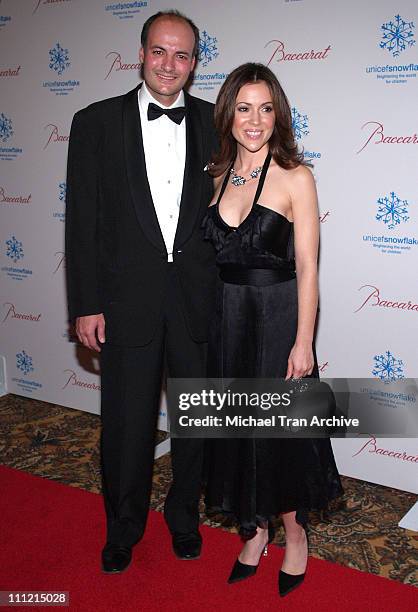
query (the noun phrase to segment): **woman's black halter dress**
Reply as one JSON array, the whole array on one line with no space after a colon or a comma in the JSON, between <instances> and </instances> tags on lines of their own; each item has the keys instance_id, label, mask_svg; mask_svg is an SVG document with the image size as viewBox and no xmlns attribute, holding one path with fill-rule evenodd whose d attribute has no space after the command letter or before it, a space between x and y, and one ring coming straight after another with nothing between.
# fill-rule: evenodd
<instances>
[{"instance_id":1,"label":"woman's black halter dress","mask_svg":"<svg viewBox=\"0 0 418 612\"><path fill-rule=\"evenodd\" d=\"M208 376L216 378L285 378L289 354L296 338L298 309L297 288L294 255L293 224L279 213L258 203L271 159L270 153L264 163L255 197L250 212L238 227L229 227L221 216L218 208L231 174L227 171L217 202L209 207L203 222L204 238L211 241L216 250L219 275L217 290L216 310L210 328L208 352ZM229 439L207 439L206 469L207 473L206 509L231 514L239 522L241 535L248 539L255 535L257 525L266 526L267 521L279 513L296 510L296 521L306 525L308 509L325 508L330 500L344 493L342 488L329 439L285 438L257 439ZM316 358L312 377L318 377Z\"/></svg>"}]
</instances>

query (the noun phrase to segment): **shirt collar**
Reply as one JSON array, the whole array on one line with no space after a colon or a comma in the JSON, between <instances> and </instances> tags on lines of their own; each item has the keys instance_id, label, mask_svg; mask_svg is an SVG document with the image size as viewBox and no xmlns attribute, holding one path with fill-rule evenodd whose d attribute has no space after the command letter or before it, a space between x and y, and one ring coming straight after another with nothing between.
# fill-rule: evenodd
<instances>
[{"instance_id":1,"label":"shirt collar","mask_svg":"<svg viewBox=\"0 0 418 612\"><path fill-rule=\"evenodd\" d=\"M158 101L153 97L150 91L144 81L138 91L138 99L140 108L142 112L147 112L148 106L149 103L153 103L163 108L170 108L168 109L179 107L185 105L185 97L182 89L174 103L169 106L164 106Z\"/></svg>"}]
</instances>

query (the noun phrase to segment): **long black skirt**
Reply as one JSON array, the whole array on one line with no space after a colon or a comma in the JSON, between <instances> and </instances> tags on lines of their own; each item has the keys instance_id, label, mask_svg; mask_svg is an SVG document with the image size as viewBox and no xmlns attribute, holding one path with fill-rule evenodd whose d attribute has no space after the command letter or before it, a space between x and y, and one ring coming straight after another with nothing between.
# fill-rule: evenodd
<instances>
[{"instance_id":1,"label":"long black skirt","mask_svg":"<svg viewBox=\"0 0 418 612\"><path fill-rule=\"evenodd\" d=\"M343 490L329 439L287 438L252 439L207 439L206 444L206 507L208 512L222 512L234 517L240 526L240 534L247 539L254 537L257 526L265 526L269 520L281 513L296 511L296 520L303 525L307 523L309 510L326 508L331 500L343 494ZM208 376L216 378L285 378L287 369L289 353L294 344L297 330L297 291L296 279L261 287L218 282L216 310L210 329L208 353ZM315 356L315 366L312 376L318 378L318 369Z\"/></svg>"}]
</instances>

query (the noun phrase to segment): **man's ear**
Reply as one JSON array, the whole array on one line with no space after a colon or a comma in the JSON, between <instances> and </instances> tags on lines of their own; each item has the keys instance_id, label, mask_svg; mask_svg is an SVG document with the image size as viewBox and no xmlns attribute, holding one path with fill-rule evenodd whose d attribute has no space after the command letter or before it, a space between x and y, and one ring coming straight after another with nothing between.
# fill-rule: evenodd
<instances>
[{"instance_id":1,"label":"man's ear","mask_svg":"<svg viewBox=\"0 0 418 612\"><path fill-rule=\"evenodd\" d=\"M142 46L141 46L139 50L139 63L143 64L144 60L144 50Z\"/></svg>"},{"instance_id":2,"label":"man's ear","mask_svg":"<svg viewBox=\"0 0 418 612\"><path fill-rule=\"evenodd\" d=\"M197 57L193 56L191 64L191 71L190 69L191 73L194 69L196 64L196 58Z\"/></svg>"}]
</instances>

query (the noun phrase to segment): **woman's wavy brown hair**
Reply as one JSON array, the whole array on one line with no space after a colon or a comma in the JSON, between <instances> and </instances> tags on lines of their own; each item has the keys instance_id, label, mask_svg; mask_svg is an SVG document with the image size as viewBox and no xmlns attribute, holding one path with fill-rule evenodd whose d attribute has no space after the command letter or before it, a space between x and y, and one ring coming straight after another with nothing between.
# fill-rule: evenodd
<instances>
[{"instance_id":1,"label":"woman's wavy brown hair","mask_svg":"<svg viewBox=\"0 0 418 612\"><path fill-rule=\"evenodd\" d=\"M227 78L221 88L216 101L214 119L220 143L220 150L212 159L208 169L209 173L215 177L220 176L235 160L237 153L237 143L232 134L232 129L235 113L236 99L241 88L246 84L253 83L265 82L269 88L272 98L272 103L275 114L275 126L269 142L269 149L276 163L283 168L288 169L294 168L300 165L309 165L304 160L303 153L298 150L293 131L290 105L284 92L278 80L272 71L265 65L258 63L245 63L232 71Z\"/></svg>"}]
</instances>

